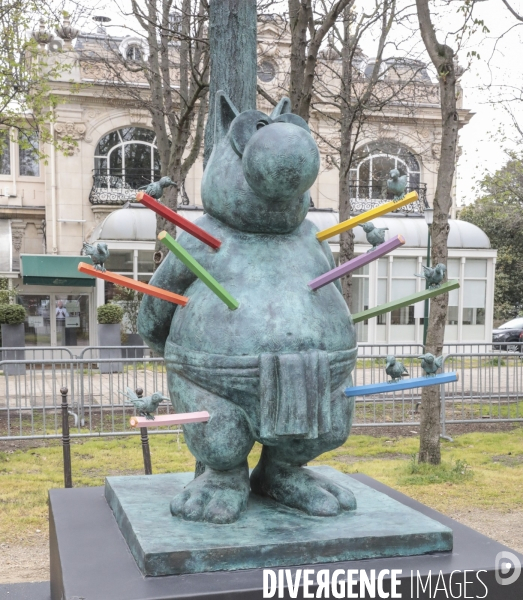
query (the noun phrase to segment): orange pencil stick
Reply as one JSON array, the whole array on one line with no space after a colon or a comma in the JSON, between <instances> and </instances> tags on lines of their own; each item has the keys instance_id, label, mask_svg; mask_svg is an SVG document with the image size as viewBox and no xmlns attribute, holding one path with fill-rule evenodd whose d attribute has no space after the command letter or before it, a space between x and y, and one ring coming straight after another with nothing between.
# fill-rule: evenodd
<instances>
[{"instance_id":1,"label":"orange pencil stick","mask_svg":"<svg viewBox=\"0 0 523 600\"><path fill-rule=\"evenodd\" d=\"M78 270L84 273L116 284L128 288L133 289L139 292L165 300L178 305L185 306L189 300L189 298L162 289L130 278L107 271L103 272L97 270L91 265L82 262L78 264Z\"/></svg>"}]
</instances>

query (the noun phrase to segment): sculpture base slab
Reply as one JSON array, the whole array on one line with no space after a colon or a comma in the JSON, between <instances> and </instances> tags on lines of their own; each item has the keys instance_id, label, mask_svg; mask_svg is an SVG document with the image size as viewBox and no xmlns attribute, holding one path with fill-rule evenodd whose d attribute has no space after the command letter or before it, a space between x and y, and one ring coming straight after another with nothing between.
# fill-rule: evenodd
<instances>
[{"instance_id":1,"label":"sculpture base slab","mask_svg":"<svg viewBox=\"0 0 523 600\"><path fill-rule=\"evenodd\" d=\"M49 497L50 529L51 600L82 598L89 600L263 600L263 568L159 577L143 577L120 531L110 508L105 500L103 488L51 489ZM390 570L401 570L399 591L403 598L446 598L445 592L433 592L440 574L439 588L445 583L447 591L452 584L454 598L486 597L491 600L520 600L523 596L523 574L514 584L502 586L496 582L496 556L510 549L380 483L365 475L355 474L350 479L361 482L452 529L454 536L454 551L406 557L303 565L299 569L313 569L314 575L321 570L333 571L352 569L366 572L369 577L372 571L384 573L384 590L390 590ZM428 574L432 573L432 587L423 591L415 586L418 575L425 584ZM42 594L12 595L15 600L44 600ZM306 596L301 584L294 598L310 597L316 586L312 586ZM477 572L489 590L485 597L485 588L476 576ZM414 573L414 593L411 594L411 573ZM297 568L289 568L294 578ZM512 551L522 562L523 556ZM286 589L285 598L291 597ZM18 586L13 586L13 591L18 591ZM468 582L465 590L464 577ZM359 598L370 598L364 594Z\"/></svg>"},{"instance_id":2,"label":"sculpture base slab","mask_svg":"<svg viewBox=\"0 0 523 600\"><path fill-rule=\"evenodd\" d=\"M452 550L452 533L451 529L330 467L313 467L313 471L320 473L333 482L352 490L357 500L357 509L332 517L312 517L300 511L283 506L271 499L257 496L251 493L247 509L236 523L224 525L187 521L170 514L169 503L193 479L193 473L184 473L147 476L107 477L105 488L105 496L131 552L143 574L147 576L158 576L303 564L415 555Z\"/></svg>"}]
</instances>

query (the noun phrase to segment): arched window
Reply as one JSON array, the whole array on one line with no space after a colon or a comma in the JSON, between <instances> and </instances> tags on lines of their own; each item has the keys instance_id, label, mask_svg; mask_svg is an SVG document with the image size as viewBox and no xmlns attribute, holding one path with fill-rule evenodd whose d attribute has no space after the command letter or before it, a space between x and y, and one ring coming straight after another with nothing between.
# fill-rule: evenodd
<instances>
[{"instance_id":1,"label":"arched window","mask_svg":"<svg viewBox=\"0 0 523 600\"><path fill-rule=\"evenodd\" d=\"M95 153L95 176L106 178L110 188L122 187L135 189L160 178L160 158L155 144L156 138L154 132L148 129L135 127L127 127L108 133L98 142Z\"/></svg>"},{"instance_id":2,"label":"arched window","mask_svg":"<svg viewBox=\"0 0 523 600\"><path fill-rule=\"evenodd\" d=\"M352 168L350 172L351 196L354 200L372 199L377 200L384 200L393 198L393 194L387 191L387 180L392 169L397 169L401 175L407 175L407 191L413 190L420 191L420 166L418 161L412 153L400 144L389 140L382 140L366 144L356 151Z\"/></svg>"}]
</instances>

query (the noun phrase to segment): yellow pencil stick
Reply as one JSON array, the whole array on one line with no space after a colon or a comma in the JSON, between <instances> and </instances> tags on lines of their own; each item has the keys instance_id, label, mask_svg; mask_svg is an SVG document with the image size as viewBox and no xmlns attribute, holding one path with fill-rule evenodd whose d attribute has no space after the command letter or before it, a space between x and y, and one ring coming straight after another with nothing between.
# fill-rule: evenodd
<instances>
[{"instance_id":1,"label":"yellow pencil stick","mask_svg":"<svg viewBox=\"0 0 523 600\"><path fill-rule=\"evenodd\" d=\"M373 219L381 216L413 202L418 199L418 195L415 191L407 194L401 199L397 201L391 201L380 205L372 209L329 228L321 231L316 234L317 239L321 242L341 233Z\"/></svg>"}]
</instances>

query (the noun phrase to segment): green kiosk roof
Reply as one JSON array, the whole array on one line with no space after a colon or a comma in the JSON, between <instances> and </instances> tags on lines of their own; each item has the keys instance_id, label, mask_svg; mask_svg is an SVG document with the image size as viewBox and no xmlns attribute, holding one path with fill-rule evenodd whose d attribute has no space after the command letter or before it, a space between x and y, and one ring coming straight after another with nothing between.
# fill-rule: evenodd
<instances>
[{"instance_id":1,"label":"green kiosk roof","mask_svg":"<svg viewBox=\"0 0 523 600\"><path fill-rule=\"evenodd\" d=\"M20 256L21 260L21 272L23 279L23 284L32 285L71 286L93 287L96 279L91 276L81 273L77 269L79 263L84 262L92 264L89 256L40 255L34 255L24 254Z\"/></svg>"}]
</instances>

